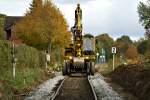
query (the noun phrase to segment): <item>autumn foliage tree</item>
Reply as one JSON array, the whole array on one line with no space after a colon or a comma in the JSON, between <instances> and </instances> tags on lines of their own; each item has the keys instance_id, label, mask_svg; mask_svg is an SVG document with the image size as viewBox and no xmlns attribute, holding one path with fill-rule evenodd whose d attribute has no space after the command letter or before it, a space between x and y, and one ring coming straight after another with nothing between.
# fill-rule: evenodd
<instances>
[{"instance_id":1,"label":"autumn foliage tree","mask_svg":"<svg viewBox=\"0 0 150 100\"><path fill-rule=\"evenodd\" d=\"M132 45L130 45L126 51L125 53L125 57L128 59L134 59L138 57L138 54L136 46Z\"/></svg>"},{"instance_id":2,"label":"autumn foliage tree","mask_svg":"<svg viewBox=\"0 0 150 100\"><path fill-rule=\"evenodd\" d=\"M124 35L122 36L115 41L115 45L117 48L118 55L119 54L124 55L131 44L133 44L131 38L130 40L129 36Z\"/></svg>"},{"instance_id":3,"label":"autumn foliage tree","mask_svg":"<svg viewBox=\"0 0 150 100\"><path fill-rule=\"evenodd\" d=\"M15 32L19 38L21 38L23 42L31 46L35 47L39 49L46 49L48 44L52 44L52 48L55 48L56 46L63 47L67 45L70 41L70 34L67 30L67 23L63 16L59 10L51 1L47 0L44 2L41 1L43 0L33 0L29 11L27 11L26 15L23 19L23 20L16 24L15 28Z\"/></svg>"},{"instance_id":4,"label":"autumn foliage tree","mask_svg":"<svg viewBox=\"0 0 150 100\"><path fill-rule=\"evenodd\" d=\"M70 32L67 31L68 29L67 23L63 15L59 10L50 0L45 0L43 3L43 0L33 0L32 4L31 4L28 12L26 13L24 18L15 25L14 32L25 44L32 46L41 50L47 50L48 46L50 48L51 46L51 61L54 62L58 59L62 59L63 55L63 51L65 46L69 45L69 44L71 40L71 36Z\"/></svg>"}]
</instances>

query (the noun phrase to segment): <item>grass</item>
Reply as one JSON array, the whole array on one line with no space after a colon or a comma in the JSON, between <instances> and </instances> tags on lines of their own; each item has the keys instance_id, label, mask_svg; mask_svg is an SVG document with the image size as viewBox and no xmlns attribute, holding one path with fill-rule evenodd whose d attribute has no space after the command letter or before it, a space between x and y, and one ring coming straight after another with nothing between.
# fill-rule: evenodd
<instances>
[{"instance_id":1,"label":"grass","mask_svg":"<svg viewBox=\"0 0 150 100\"><path fill-rule=\"evenodd\" d=\"M14 95L16 95L23 92L28 91L29 91L33 88L30 87L33 86L41 82L41 80L45 78L46 74L45 75L45 70L44 70L40 68L26 68L22 69L17 69L16 72L16 76L14 79L12 75L12 71L13 70L9 69L10 70L6 69L2 71L1 69L0 74L1 72L0 81L1 79L0 83L1 81L0 91L4 94L3 96L3 100L7 99L9 100L13 98L16 99Z\"/></svg>"},{"instance_id":2,"label":"grass","mask_svg":"<svg viewBox=\"0 0 150 100\"><path fill-rule=\"evenodd\" d=\"M111 58L106 64L102 64L100 65L100 69L104 70L103 71L99 71L103 74L104 74L104 75L109 73L113 71L113 62ZM115 59L115 69L120 65L124 64L125 61L127 65L128 64L138 64L137 60L138 61L137 59L126 59L124 62L120 60L120 58L116 56ZM143 68L146 69L150 69L150 63L149 62L145 62L144 64L143 62ZM107 64L107 68L106 66Z\"/></svg>"},{"instance_id":3,"label":"grass","mask_svg":"<svg viewBox=\"0 0 150 100\"><path fill-rule=\"evenodd\" d=\"M100 65L100 73L102 73L104 75L109 73L113 71L113 59L109 59L109 61L108 62L104 64L100 64L99 67ZM120 65L121 65L126 62L128 61L122 60L119 58L121 57L115 56L115 59L114 66L115 64L114 68L116 68Z\"/></svg>"},{"instance_id":4,"label":"grass","mask_svg":"<svg viewBox=\"0 0 150 100\"><path fill-rule=\"evenodd\" d=\"M111 58L107 63L103 64L100 64L100 72L104 75L110 73L112 71L113 71L113 60ZM115 66L114 67L116 68L121 64L122 64L119 58L119 57L116 56L115 59Z\"/></svg>"}]
</instances>

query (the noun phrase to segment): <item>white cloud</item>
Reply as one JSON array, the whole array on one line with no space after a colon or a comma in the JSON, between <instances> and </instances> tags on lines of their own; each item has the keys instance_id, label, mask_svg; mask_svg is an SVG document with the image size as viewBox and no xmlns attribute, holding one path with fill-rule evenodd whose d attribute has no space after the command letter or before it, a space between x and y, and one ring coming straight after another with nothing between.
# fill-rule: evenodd
<instances>
[{"instance_id":1,"label":"white cloud","mask_svg":"<svg viewBox=\"0 0 150 100\"><path fill-rule=\"evenodd\" d=\"M104 13L110 12L108 11L110 10L112 5L111 4L110 0L99 0L97 3L97 0L95 0L91 1L93 0L89 1L89 2L85 4L81 4L81 6L83 13L83 23L85 28L86 26L84 25L86 25L90 22L97 22L99 18L100 16L100 18L105 20L106 18L106 16L103 16L98 14L99 12ZM74 11L76 8L76 4L63 4L55 2L58 8L60 8L60 9L65 16L71 28L71 25L74 25ZM95 23L90 23L93 24ZM93 26L95 26L94 24ZM97 14L99 15L96 15Z\"/></svg>"},{"instance_id":2,"label":"white cloud","mask_svg":"<svg viewBox=\"0 0 150 100\"><path fill-rule=\"evenodd\" d=\"M29 7L29 3L31 3L31 0L0 0L0 13L3 13L9 15L19 16L24 15L24 14L28 8Z\"/></svg>"},{"instance_id":3,"label":"white cloud","mask_svg":"<svg viewBox=\"0 0 150 100\"><path fill-rule=\"evenodd\" d=\"M84 32L93 33L91 34L97 35L101 33L107 32L111 36L115 38L120 36L123 35L128 35L133 39L137 39L143 36L144 32L144 30L139 23L138 19L137 6L140 0L89 0L91 1L85 0L89 2L83 3L81 3L81 7L83 11L83 24ZM55 2L61 10L65 16L68 22L70 27L74 24L74 11L76 7L76 4L72 3L65 3L56 2L60 0L56 0ZM147 0L143 0L141 1L145 1Z\"/></svg>"},{"instance_id":4,"label":"white cloud","mask_svg":"<svg viewBox=\"0 0 150 100\"><path fill-rule=\"evenodd\" d=\"M115 38L125 34L130 36L131 38L136 39L144 35L144 30L139 23L138 19L137 6L139 2L140 1L146 2L147 0L53 0L53 1L60 9L64 15L68 22L70 27L72 27L74 24L74 12L77 3L81 3L81 7L83 11L83 24L84 32L93 33L91 34L97 35L101 33L105 32L109 33L109 35ZM32 0L0 0L0 13L3 13L9 15L23 15L26 11L29 6L29 2L30 4Z\"/></svg>"},{"instance_id":5,"label":"white cloud","mask_svg":"<svg viewBox=\"0 0 150 100\"><path fill-rule=\"evenodd\" d=\"M52 0L58 3L61 3L61 4L77 4L77 3L86 3L90 1L92 1L92 0ZM94 1L94 0L93 0Z\"/></svg>"}]
</instances>

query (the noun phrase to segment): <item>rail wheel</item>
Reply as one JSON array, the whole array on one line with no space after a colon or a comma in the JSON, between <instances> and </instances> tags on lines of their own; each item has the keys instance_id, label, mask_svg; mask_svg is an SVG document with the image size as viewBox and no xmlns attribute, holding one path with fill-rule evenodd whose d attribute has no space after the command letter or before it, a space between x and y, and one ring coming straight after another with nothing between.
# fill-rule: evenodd
<instances>
[{"instance_id":1,"label":"rail wheel","mask_svg":"<svg viewBox=\"0 0 150 100\"><path fill-rule=\"evenodd\" d=\"M71 66L70 62L68 62L66 63L67 67L67 74L70 75L71 74L71 70L70 67L71 69L70 65Z\"/></svg>"},{"instance_id":2,"label":"rail wheel","mask_svg":"<svg viewBox=\"0 0 150 100\"><path fill-rule=\"evenodd\" d=\"M91 74L90 73L90 62L86 62L87 70L87 75Z\"/></svg>"},{"instance_id":3,"label":"rail wheel","mask_svg":"<svg viewBox=\"0 0 150 100\"><path fill-rule=\"evenodd\" d=\"M91 75L94 75L95 71L95 63L93 62L91 62L90 67L90 71Z\"/></svg>"},{"instance_id":4,"label":"rail wheel","mask_svg":"<svg viewBox=\"0 0 150 100\"><path fill-rule=\"evenodd\" d=\"M65 75L67 74L67 63L65 61L62 69L62 74Z\"/></svg>"}]
</instances>

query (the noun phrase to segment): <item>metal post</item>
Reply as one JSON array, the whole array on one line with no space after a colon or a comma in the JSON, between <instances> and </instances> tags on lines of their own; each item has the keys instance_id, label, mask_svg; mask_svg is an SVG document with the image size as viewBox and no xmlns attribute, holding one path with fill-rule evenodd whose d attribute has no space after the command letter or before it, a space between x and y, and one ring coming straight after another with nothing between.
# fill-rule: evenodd
<instances>
[{"instance_id":1,"label":"metal post","mask_svg":"<svg viewBox=\"0 0 150 100\"><path fill-rule=\"evenodd\" d=\"M58 63L59 61L58 67L60 67L61 59L60 49L58 48L59 53L58 51L59 54L58 55L59 59L58 57Z\"/></svg>"},{"instance_id":2,"label":"metal post","mask_svg":"<svg viewBox=\"0 0 150 100\"><path fill-rule=\"evenodd\" d=\"M47 54L45 49L45 66L47 70Z\"/></svg>"},{"instance_id":3,"label":"metal post","mask_svg":"<svg viewBox=\"0 0 150 100\"><path fill-rule=\"evenodd\" d=\"M51 41L50 43L50 47L49 54L51 60Z\"/></svg>"},{"instance_id":4,"label":"metal post","mask_svg":"<svg viewBox=\"0 0 150 100\"><path fill-rule=\"evenodd\" d=\"M112 47L113 60L113 71L115 68L115 57L116 51L116 47Z\"/></svg>"},{"instance_id":5,"label":"metal post","mask_svg":"<svg viewBox=\"0 0 150 100\"><path fill-rule=\"evenodd\" d=\"M97 55L97 63L99 63L99 53L95 54Z\"/></svg>"},{"instance_id":6,"label":"metal post","mask_svg":"<svg viewBox=\"0 0 150 100\"><path fill-rule=\"evenodd\" d=\"M115 68L115 54L113 52L113 71Z\"/></svg>"},{"instance_id":7,"label":"metal post","mask_svg":"<svg viewBox=\"0 0 150 100\"><path fill-rule=\"evenodd\" d=\"M46 70L47 68L47 60L45 64L46 64Z\"/></svg>"},{"instance_id":8,"label":"metal post","mask_svg":"<svg viewBox=\"0 0 150 100\"><path fill-rule=\"evenodd\" d=\"M13 76L15 79L16 73L16 64L15 59L16 61L15 56L15 44L13 42L13 46L12 50L13 48L12 52L13 62L12 60L13 66Z\"/></svg>"},{"instance_id":9,"label":"metal post","mask_svg":"<svg viewBox=\"0 0 150 100\"><path fill-rule=\"evenodd\" d=\"M13 75L14 79L16 75L16 65L17 64L13 63Z\"/></svg>"},{"instance_id":10,"label":"metal post","mask_svg":"<svg viewBox=\"0 0 150 100\"><path fill-rule=\"evenodd\" d=\"M97 64L98 62L98 54L97 56Z\"/></svg>"}]
</instances>

